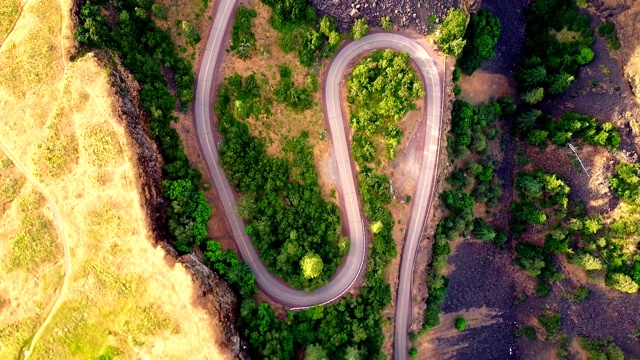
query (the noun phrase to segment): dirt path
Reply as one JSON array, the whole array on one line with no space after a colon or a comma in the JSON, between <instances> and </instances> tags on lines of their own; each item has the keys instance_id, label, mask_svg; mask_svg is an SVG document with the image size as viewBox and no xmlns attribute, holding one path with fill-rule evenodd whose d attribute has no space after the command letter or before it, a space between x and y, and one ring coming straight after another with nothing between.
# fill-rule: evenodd
<instances>
[{"instance_id":1,"label":"dirt path","mask_svg":"<svg viewBox=\"0 0 640 360\"><path fill-rule=\"evenodd\" d=\"M28 349L23 351L23 359L27 360L30 356L39 338L62 303L67 293L70 275L72 270L71 268L70 253L66 237L65 226L56 204L42 185L24 165L13 152L8 149L2 140L0 140L0 148L14 164L23 174L36 190L42 194L46 199L49 205L49 210L53 213L54 224L63 247L64 255L64 276L62 285L59 293L54 303L47 316L35 333L32 339Z\"/></svg>"}]
</instances>

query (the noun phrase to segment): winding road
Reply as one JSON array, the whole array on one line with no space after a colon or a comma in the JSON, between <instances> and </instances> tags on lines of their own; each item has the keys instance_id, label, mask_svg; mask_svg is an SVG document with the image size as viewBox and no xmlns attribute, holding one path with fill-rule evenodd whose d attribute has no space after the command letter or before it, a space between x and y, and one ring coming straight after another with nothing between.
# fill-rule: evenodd
<instances>
[{"instance_id":1,"label":"winding road","mask_svg":"<svg viewBox=\"0 0 640 360\"><path fill-rule=\"evenodd\" d=\"M331 62L324 88L325 116L328 122L337 167L343 217L345 216L351 245L345 261L328 284L311 293L292 289L270 274L245 231L243 221L235 212L236 203L232 189L218 161L218 153L214 137L220 138L213 128L214 124L211 102L215 91L217 75L226 47L222 47L238 0L221 0L216 5L215 16L203 55L198 75L195 105L195 122L198 141L209 171L219 195L243 260L249 265L261 290L276 301L294 310L327 304L339 298L349 291L363 270L367 245L366 231L359 203L354 168L349 154L348 137L340 101L340 80L349 62L358 56L373 49L386 48L408 52L420 70L426 90L425 105L425 133L421 167L402 256L396 313L395 340L394 351L396 359L404 359L407 355L407 342L406 338L411 312L411 290L414 259L427 213L432 203L432 191L436 176L441 118L442 91L440 74L430 55L420 44L423 40L415 40L403 35L392 33L375 33L342 47Z\"/></svg>"}]
</instances>

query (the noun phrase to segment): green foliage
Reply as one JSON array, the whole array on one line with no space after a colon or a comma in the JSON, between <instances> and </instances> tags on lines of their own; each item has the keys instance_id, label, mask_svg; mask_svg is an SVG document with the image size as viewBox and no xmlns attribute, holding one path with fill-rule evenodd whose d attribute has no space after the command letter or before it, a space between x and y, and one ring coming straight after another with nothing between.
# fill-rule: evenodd
<instances>
[{"instance_id":1,"label":"green foliage","mask_svg":"<svg viewBox=\"0 0 640 360\"><path fill-rule=\"evenodd\" d=\"M530 340L534 340L536 337L536 329L531 326L521 326L516 329L515 334L516 337L521 337L523 336Z\"/></svg>"},{"instance_id":2,"label":"green foliage","mask_svg":"<svg viewBox=\"0 0 640 360\"><path fill-rule=\"evenodd\" d=\"M550 341L556 341L560 339L560 334L562 320L562 316L558 313L547 311L537 317L538 323L545 329L546 335L546 339Z\"/></svg>"},{"instance_id":3,"label":"green foliage","mask_svg":"<svg viewBox=\"0 0 640 360\"><path fill-rule=\"evenodd\" d=\"M598 34L606 40L610 50L618 50L621 46L616 33L615 28L615 24L609 21L601 23L598 27Z\"/></svg>"},{"instance_id":4,"label":"green foliage","mask_svg":"<svg viewBox=\"0 0 640 360\"><path fill-rule=\"evenodd\" d=\"M395 125L397 121L401 120L408 111L415 109L414 101L424 96L421 82L409 64L409 57L407 53L400 53L389 50L376 51L370 56L364 58L354 69L347 83L348 99L351 109L350 126L358 133L363 133L354 137L354 156L359 163L371 159L376 147L365 138L377 134L383 134L386 147L390 158L395 158L395 147L400 143L402 136L402 131Z\"/></svg>"},{"instance_id":5,"label":"green foliage","mask_svg":"<svg viewBox=\"0 0 640 360\"><path fill-rule=\"evenodd\" d=\"M388 31L394 30L393 29L393 24L389 16L385 16L380 19L380 26L383 30Z\"/></svg>"},{"instance_id":6,"label":"green foliage","mask_svg":"<svg viewBox=\"0 0 640 360\"><path fill-rule=\"evenodd\" d=\"M247 215L252 231L250 235L255 245L260 251L261 258L273 272L281 276L291 285L298 288L312 289L326 283L339 263L341 258L338 209L336 205L323 200L318 182L311 149L307 142L308 135L304 133L286 143L283 150L287 158L267 156L264 142L250 136L247 125L236 120L233 115L231 105L237 101L234 97L237 93L229 83L229 79L219 90L219 100L215 108L219 120L218 127L224 140L220 149L220 162L225 170L230 182L239 192L254 194L255 204ZM300 261L309 253L317 254L321 258L323 265L320 275L311 278L303 276ZM290 76L285 68L281 68L281 76Z\"/></svg>"},{"instance_id":7,"label":"green foliage","mask_svg":"<svg viewBox=\"0 0 640 360\"><path fill-rule=\"evenodd\" d=\"M456 157L460 157L466 155L469 149L477 153L484 154L488 151L487 140L497 134L495 127L491 126L494 122L496 117L502 114L502 107L499 99L497 102L492 102L474 107L469 103L463 100L457 99L453 105L450 135L448 143L449 151ZM505 103L509 111L509 103Z\"/></svg>"},{"instance_id":8,"label":"green foliage","mask_svg":"<svg viewBox=\"0 0 640 360\"><path fill-rule=\"evenodd\" d=\"M307 253L300 261L300 265L302 274L305 278L310 279L318 277L321 273L324 265L321 257L317 255L312 253Z\"/></svg>"},{"instance_id":9,"label":"green foliage","mask_svg":"<svg viewBox=\"0 0 640 360\"><path fill-rule=\"evenodd\" d=\"M303 66L311 67L320 59L329 58L340 45L341 38L336 29L335 20L326 16L318 21L315 9L308 0L263 0L262 2L272 8L272 16L269 21L271 26L281 34L278 43L284 53L296 51L300 62Z\"/></svg>"},{"instance_id":10,"label":"green foliage","mask_svg":"<svg viewBox=\"0 0 640 360\"><path fill-rule=\"evenodd\" d=\"M280 80L275 89L274 94L277 101L281 103L285 103L289 107L295 111L300 112L309 109L313 106L313 98L308 87L299 87L295 85L291 79L291 68L287 65L280 65L279 68Z\"/></svg>"},{"instance_id":11,"label":"green foliage","mask_svg":"<svg viewBox=\"0 0 640 360\"><path fill-rule=\"evenodd\" d=\"M606 281L606 285L615 289L622 292L629 293L635 293L639 290L639 285L628 275L620 273L611 273L607 275Z\"/></svg>"},{"instance_id":12,"label":"green foliage","mask_svg":"<svg viewBox=\"0 0 640 360\"><path fill-rule=\"evenodd\" d=\"M490 13L482 9L477 13L471 14L470 21L466 29L465 36L466 45L458 62L461 70L470 75L481 66L484 61L494 57L494 47L497 42L500 35L500 21Z\"/></svg>"},{"instance_id":13,"label":"green foliage","mask_svg":"<svg viewBox=\"0 0 640 360\"><path fill-rule=\"evenodd\" d=\"M590 48L593 42L593 36L588 16L579 14L573 0L534 0L528 8L526 19L527 23L527 37L524 60L519 68L516 77L522 94L521 99L530 104L538 103L547 95L559 94L567 89L578 74L579 67L588 63L593 59L593 53ZM560 36L565 33L569 33L574 36Z\"/></svg>"},{"instance_id":14,"label":"green foliage","mask_svg":"<svg viewBox=\"0 0 640 360\"><path fill-rule=\"evenodd\" d=\"M413 347L411 347L411 349L409 351L409 355L411 358L415 358L418 354L418 352L417 348Z\"/></svg>"},{"instance_id":15,"label":"green foliage","mask_svg":"<svg viewBox=\"0 0 640 360\"><path fill-rule=\"evenodd\" d=\"M173 181L167 180L163 185L163 193L170 201L170 205L167 212L169 233L175 238L174 245L179 252L190 252L192 245L199 245L206 236L207 231L206 224L211 214L211 208L207 202L203 193L195 188L190 180L179 180Z\"/></svg>"},{"instance_id":16,"label":"green foliage","mask_svg":"<svg viewBox=\"0 0 640 360\"><path fill-rule=\"evenodd\" d=\"M454 87L453 92L456 97L460 96L462 92L462 90L460 86L456 84L455 86L454 84Z\"/></svg>"},{"instance_id":17,"label":"green foliage","mask_svg":"<svg viewBox=\"0 0 640 360\"><path fill-rule=\"evenodd\" d=\"M439 28L440 33L436 41L442 48L443 52L458 57L461 55L466 43L464 37L467 26L467 18L464 12L460 9L451 8Z\"/></svg>"},{"instance_id":18,"label":"green foliage","mask_svg":"<svg viewBox=\"0 0 640 360\"><path fill-rule=\"evenodd\" d=\"M351 30L351 35L354 40L358 40L367 35L368 34L370 29L366 19L362 18L355 20Z\"/></svg>"},{"instance_id":19,"label":"green foliage","mask_svg":"<svg viewBox=\"0 0 640 360\"><path fill-rule=\"evenodd\" d=\"M214 270L224 278L240 295L244 299L249 298L257 293L257 288L255 284L255 278L247 264L239 260L236 254L231 250L222 250L219 242L210 239L206 244L206 249L203 254L205 260L205 264Z\"/></svg>"},{"instance_id":20,"label":"green foliage","mask_svg":"<svg viewBox=\"0 0 640 360\"><path fill-rule=\"evenodd\" d=\"M307 347L305 351L305 355L304 360L326 360L328 359L326 353L326 352L322 347L321 345L317 344L312 344Z\"/></svg>"},{"instance_id":21,"label":"green foliage","mask_svg":"<svg viewBox=\"0 0 640 360\"><path fill-rule=\"evenodd\" d=\"M194 24L188 21L182 21L181 23L181 27L184 34L188 41L192 44L196 44L200 42L201 38L198 30Z\"/></svg>"},{"instance_id":22,"label":"green foliage","mask_svg":"<svg viewBox=\"0 0 640 360\"><path fill-rule=\"evenodd\" d=\"M461 316L459 317L457 317L455 321L455 326L456 330L460 331L464 331L465 330L467 326L467 322L465 318Z\"/></svg>"},{"instance_id":23,"label":"green foliage","mask_svg":"<svg viewBox=\"0 0 640 360\"><path fill-rule=\"evenodd\" d=\"M528 136L527 136L525 141L529 144L535 146L539 146L545 144L547 139L548 133L547 131L541 130L537 130L537 129L531 131Z\"/></svg>"},{"instance_id":24,"label":"green foliage","mask_svg":"<svg viewBox=\"0 0 640 360\"><path fill-rule=\"evenodd\" d=\"M615 344L611 338L604 339L600 340L596 339L591 339L584 337L580 337L579 340L580 346L589 353L589 359L608 360L624 360L624 354L620 348Z\"/></svg>"},{"instance_id":25,"label":"green foliage","mask_svg":"<svg viewBox=\"0 0 640 360\"><path fill-rule=\"evenodd\" d=\"M616 165L616 172L615 176L609 179L612 188L618 198L630 204L636 205L640 205L640 165L621 162Z\"/></svg>"},{"instance_id":26,"label":"green foliage","mask_svg":"<svg viewBox=\"0 0 640 360\"><path fill-rule=\"evenodd\" d=\"M168 9L164 6L161 4L154 3L151 8L153 14L159 19L163 20L167 20L168 14Z\"/></svg>"},{"instance_id":27,"label":"green foliage","mask_svg":"<svg viewBox=\"0 0 640 360\"><path fill-rule=\"evenodd\" d=\"M245 59L250 58L255 48L256 38L253 29L252 19L257 17L257 13L254 9L250 9L243 6L236 11L236 20L233 26L230 50L235 51L237 55L240 59Z\"/></svg>"},{"instance_id":28,"label":"green foliage","mask_svg":"<svg viewBox=\"0 0 640 360\"><path fill-rule=\"evenodd\" d=\"M356 132L353 137L352 142L352 149L354 160L359 164L371 163L374 159L376 154L376 144L367 137L360 132Z\"/></svg>"},{"instance_id":29,"label":"green foliage","mask_svg":"<svg viewBox=\"0 0 640 360\"><path fill-rule=\"evenodd\" d=\"M589 295L589 290L587 287L581 286L577 288L576 289L573 296L573 300L577 302L583 301L587 299Z\"/></svg>"},{"instance_id":30,"label":"green foliage","mask_svg":"<svg viewBox=\"0 0 640 360\"><path fill-rule=\"evenodd\" d=\"M542 87L537 87L525 92L521 94L521 99L528 104L532 104L530 105L536 104L541 101L544 97L544 88Z\"/></svg>"},{"instance_id":31,"label":"green foliage","mask_svg":"<svg viewBox=\"0 0 640 360\"><path fill-rule=\"evenodd\" d=\"M457 66L455 66L453 71L452 74L452 81L455 83L459 81L461 77L461 69Z\"/></svg>"},{"instance_id":32,"label":"green foliage","mask_svg":"<svg viewBox=\"0 0 640 360\"><path fill-rule=\"evenodd\" d=\"M476 218L474 221L474 228L473 232L476 237L480 240L485 241L492 241L496 238L496 233L494 229L481 218Z\"/></svg>"}]
</instances>

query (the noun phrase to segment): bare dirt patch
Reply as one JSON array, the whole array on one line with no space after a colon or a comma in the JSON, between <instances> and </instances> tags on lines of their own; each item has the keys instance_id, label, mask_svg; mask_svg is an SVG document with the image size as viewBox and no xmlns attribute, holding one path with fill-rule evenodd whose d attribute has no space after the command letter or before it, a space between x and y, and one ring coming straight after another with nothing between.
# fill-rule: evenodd
<instances>
[{"instance_id":1,"label":"bare dirt patch","mask_svg":"<svg viewBox=\"0 0 640 360\"><path fill-rule=\"evenodd\" d=\"M507 77L501 74L495 74L486 72L482 70L477 70L472 76L463 75L459 81L458 84L462 90L461 99L469 102L475 106L487 102L492 99L496 99L505 96L512 96L514 92Z\"/></svg>"}]
</instances>

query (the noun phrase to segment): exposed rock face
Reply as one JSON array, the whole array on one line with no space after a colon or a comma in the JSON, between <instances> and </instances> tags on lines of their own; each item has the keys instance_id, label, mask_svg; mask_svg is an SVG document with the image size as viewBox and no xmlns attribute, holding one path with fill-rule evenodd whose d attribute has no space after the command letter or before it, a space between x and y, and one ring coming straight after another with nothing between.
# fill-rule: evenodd
<instances>
[{"instance_id":1,"label":"exposed rock face","mask_svg":"<svg viewBox=\"0 0 640 360\"><path fill-rule=\"evenodd\" d=\"M615 52L622 62L626 79L630 84L636 98L640 99L640 35L640 1L616 0L591 0L590 5L600 16L603 20L612 21L616 26L616 30L621 44L621 48Z\"/></svg>"},{"instance_id":2,"label":"exposed rock face","mask_svg":"<svg viewBox=\"0 0 640 360\"><path fill-rule=\"evenodd\" d=\"M319 15L330 15L335 18L338 23L340 30L345 31L349 30L357 18L365 18L371 26L378 26L381 18L385 16L390 16L393 23L401 28L409 28L424 34L435 27L427 21L433 13L440 19L447 13L449 8L458 6L458 0L443 0L435 1L413 0L356 0L346 1L324 0L311 0L311 2L318 10Z\"/></svg>"},{"instance_id":3,"label":"exposed rock face","mask_svg":"<svg viewBox=\"0 0 640 360\"><path fill-rule=\"evenodd\" d=\"M117 111L120 119L125 123L128 135L133 142L132 146L136 154L139 180L141 191L141 198L146 210L151 230L155 239L168 255L180 262L190 271L195 282L200 284L202 302L211 316L216 317L223 327L221 345L232 350L236 358L243 359L249 359L246 349L246 344L241 340L236 327L236 315L238 311L238 301L236 295L225 281L217 274L213 272L203 264L201 254L197 253L179 256L177 252L162 236L163 219L162 212L164 204L160 188L162 159L157 150L156 145L147 135L146 126L148 118L140 109L138 93L139 86L130 73L118 62L102 51L97 51L95 56L109 72L112 86L116 89L117 105Z\"/></svg>"}]
</instances>

